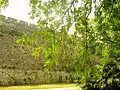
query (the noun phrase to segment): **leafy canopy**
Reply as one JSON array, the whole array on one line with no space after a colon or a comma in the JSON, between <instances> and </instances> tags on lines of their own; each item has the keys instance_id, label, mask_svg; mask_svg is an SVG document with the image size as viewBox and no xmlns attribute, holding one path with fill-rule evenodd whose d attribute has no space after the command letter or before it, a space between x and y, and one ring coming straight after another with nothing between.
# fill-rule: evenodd
<instances>
[{"instance_id":1,"label":"leafy canopy","mask_svg":"<svg viewBox=\"0 0 120 90\"><path fill-rule=\"evenodd\" d=\"M65 70L69 72L73 72L74 73L74 77L78 79L82 85L85 84L85 87L90 90L89 88L102 88L109 87L109 85L115 84L116 86L116 82L120 81L118 72L114 72L114 70L119 70L120 68L119 62L120 62L120 27L120 0L31 0L30 5L32 8L31 14L31 18L38 18L38 23L37 21L38 29L34 31L33 30L33 34L29 36L30 35L25 35L22 39L18 40L18 43L22 43L27 45L31 50L32 48L33 55L37 60L41 56L42 56L44 61L45 61L45 67L50 71L52 67L58 70ZM106 68L110 68L108 67L114 68L109 70ZM108 72L103 71L108 70ZM110 73L113 72L113 74Z\"/></svg>"}]
</instances>

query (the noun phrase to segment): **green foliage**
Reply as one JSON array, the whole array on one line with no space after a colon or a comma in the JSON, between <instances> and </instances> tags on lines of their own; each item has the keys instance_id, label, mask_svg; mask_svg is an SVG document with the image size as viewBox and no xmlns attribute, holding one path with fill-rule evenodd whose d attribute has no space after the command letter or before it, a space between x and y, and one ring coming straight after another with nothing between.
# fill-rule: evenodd
<instances>
[{"instance_id":1,"label":"green foliage","mask_svg":"<svg viewBox=\"0 0 120 90\"><path fill-rule=\"evenodd\" d=\"M84 73L86 75L82 75L83 78L81 80L82 85L83 85L82 87L86 90L111 90L109 89L115 90L119 90L120 88L120 82L119 84L120 78L120 72L119 63L116 62L112 60L110 61L104 65L104 66L100 68L96 67L89 72L86 73L88 74Z\"/></svg>"},{"instance_id":2,"label":"green foliage","mask_svg":"<svg viewBox=\"0 0 120 90\"><path fill-rule=\"evenodd\" d=\"M7 6L8 2L8 0L0 0L0 9L3 8L5 8Z\"/></svg>"},{"instance_id":3,"label":"green foliage","mask_svg":"<svg viewBox=\"0 0 120 90\"><path fill-rule=\"evenodd\" d=\"M0 0L0 13L2 9L6 7L7 7L8 3L8 0ZM1 16L0 18L0 24L2 21Z\"/></svg>"},{"instance_id":4,"label":"green foliage","mask_svg":"<svg viewBox=\"0 0 120 90\"><path fill-rule=\"evenodd\" d=\"M35 57L39 57L41 51L45 62L45 66L51 70L50 68L54 68L56 67L59 71L58 66L61 70L65 70L69 72L73 72L75 77L81 85L85 85L85 89L90 90L99 89L97 90L104 89L102 90L107 89L118 87L119 89L119 75L118 71L120 68L119 64L120 60L120 41L119 43L120 37L120 26L120 19L119 15L120 10L120 6L119 4L120 0L82 0L80 3L80 0L50 0L46 1L42 0L31 0L30 5L32 8L32 18L40 18L38 21L38 29L33 32L32 36L28 36L29 39L33 42L29 45L32 49L34 51L33 54ZM90 14L92 14L92 11L95 11L92 18L91 19ZM72 33L70 36L69 34L71 28L72 29ZM116 69L114 73L114 70L111 69ZM109 74L113 74L111 75L109 77ZM115 76L118 78L113 78ZM110 67L110 69L106 68ZM107 69L105 73L104 71ZM82 3L82 5L79 4ZM61 64L61 66L58 65Z\"/></svg>"}]
</instances>

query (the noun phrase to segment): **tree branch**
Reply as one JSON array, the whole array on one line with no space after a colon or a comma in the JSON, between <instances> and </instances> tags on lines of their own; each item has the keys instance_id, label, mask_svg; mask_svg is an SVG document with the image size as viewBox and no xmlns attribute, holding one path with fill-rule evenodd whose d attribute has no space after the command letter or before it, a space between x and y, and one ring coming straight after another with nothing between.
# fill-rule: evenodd
<instances>
[{"instance_id":1,"label":"tree branch","mask_svg":"<svg viewBox=\"0 0 120 90\"><path fill-rule=\"evenodd\" d=\"M68 11L69 11L74 4L74 2L77 0L72 0L69 7L67 9L61 19L63 19ZM55 30L56 30L60 27L58 25L58 28L57 26Z\"/></svg>"}]
</instances>

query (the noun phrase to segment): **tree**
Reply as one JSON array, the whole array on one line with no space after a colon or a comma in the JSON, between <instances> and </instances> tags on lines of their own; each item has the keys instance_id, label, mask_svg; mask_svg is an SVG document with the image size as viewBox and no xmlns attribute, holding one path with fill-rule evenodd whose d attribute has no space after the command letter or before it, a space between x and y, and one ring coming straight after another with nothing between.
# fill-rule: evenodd
<instances>
[{"instance_id":1,"label":"tree","mask_svg":"<svg viewBox=\"0 0 120 90\"><path fill-rule=\"evenodd\" d=\"M120 26L119 28L120 22L120 3L119 5L120 0L45 0L47 1L41 0L31 0L30 3L31 8L32 6L31 18L39 18L38 23L38 29L34 31L34 33L30 36L25 37L19 40L18 41L18 42L25 43L27 42L28 47L32 48L33 52L33 56L37 58L42 54L45 61L45 67L49 68L50 69L54 67L58 67L58 63L60 63L61 62L63 66L59 68L65 67L61 70L68 70L69 72L73 72L74 70L75 75L80 76L80 82L83 86L84 83L87 90L92 90L92 88L97 89L102 89L111 87L117 84L119 85L118 81L120 81L119 77L120 63L120 57L119 59L120 51L119 46L120 35L119 37L120 31L119 33ZM74 31L72 35L69 35L68 31L69 32L71 28L74 29L71 31ZM113 71L111 69L107 72L103 72L109 67L113 68ZM93 18L90 18L90 14L91 15L94 10ZM112 77L112 82L111 80L109 84L109 81ZM109 74L108 77L104 75ZM114 70L118 70L118 71L114 72L115 71ZM72 62L74 62L73 64L72 66ZM108 72L114 73L112 74ZM73 25L74 28L72 28Z\"/></svg>"}]
</instances>

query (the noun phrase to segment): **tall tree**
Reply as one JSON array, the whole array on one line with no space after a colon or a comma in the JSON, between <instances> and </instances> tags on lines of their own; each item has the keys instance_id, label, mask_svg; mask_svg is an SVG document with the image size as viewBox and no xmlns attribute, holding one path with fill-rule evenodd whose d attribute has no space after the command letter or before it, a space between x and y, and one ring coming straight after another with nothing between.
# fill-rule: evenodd
<instances>
[{"instance_id":1,"label":"tall tree","mask_svg":"<svg viewBox=\"0 0 120 90\"><path fill-rule=\"evenodd\" d=\"M31 18L39 18L38 23L38 29L34 31L34 33L28 38L24 38L18 41L19 42L25 43L27 41L29 42L29 46L33 49L33 55L39 57L41 52L45 61L45 66L49 68L49 69L55 66L58 68L58 63L60 63L61 62L63 70L73 71L81 78L81 82L85 83L88 90L91 90L90 87L93 88L103 88L108 86L107 82L109 78L112 78L112 76L116 75L116 74L112 74L108 72L103 72L107 69L105 68L110 66L111 68L115 67L115 71L120 69L120 63L119 65L120 59L119 57L120 53L119 46L120 35L119 37L120 31L120 4L120 0L31 0L30 3L31 8L32 6ZM108 78L103 75L107 75L108 73L112 75ZM71 31L73 32L70 36L69 32ZM116 63L112 66L111 66L113 61L113 63ZM115 72L110 69L110 72ZM117 77L119 74L117 71ZM92 14L92 18L90 17ZM118 81L120 81L118 77Z\"/></svg>"}]
</instances>

